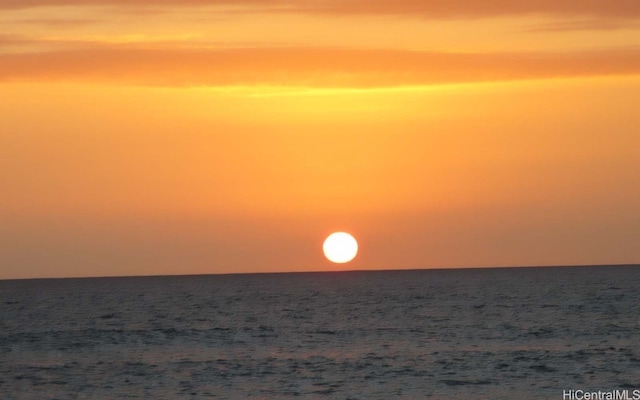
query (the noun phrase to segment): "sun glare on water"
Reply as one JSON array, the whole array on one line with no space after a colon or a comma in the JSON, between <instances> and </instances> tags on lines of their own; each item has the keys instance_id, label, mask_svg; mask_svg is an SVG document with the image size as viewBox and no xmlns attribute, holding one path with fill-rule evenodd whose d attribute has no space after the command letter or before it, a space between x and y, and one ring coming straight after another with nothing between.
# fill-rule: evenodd
<instances>
[{"instance_id":1,"label":"sun glare on water","mask_svg":"<svg viewBox=\"0 0 640 400\"><path fill-rule=\"evenodd\" d=\"M354 259L358 251L358 244L354 237L348 233L344 232L334 232L325 239L323 246L323 251L326 258L330 261L336 263L346 263Z\"/></svg>"}]
</instances>

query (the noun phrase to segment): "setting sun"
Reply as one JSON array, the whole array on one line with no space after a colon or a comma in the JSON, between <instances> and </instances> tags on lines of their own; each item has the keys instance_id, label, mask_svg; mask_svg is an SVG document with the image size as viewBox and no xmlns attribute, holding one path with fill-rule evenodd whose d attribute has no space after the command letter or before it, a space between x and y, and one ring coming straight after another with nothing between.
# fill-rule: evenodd
<instances>
[{"instance_id":1,"label":"setting sun","mask_svg":"<svg viewBox=\"0 0 640 400\"><path fill-rule=\"evenodd\" d=\"M350 266L359 270L443 268L491 266L630 263L640 258L640 193L637 182L640 112L640 2L629 0L589 2L575 0L506 2L476 0L419 2L412 0L340 1L162 1L0 0L0 188L0 278L296 272L326 270L319 237L348 226L367 247Z\"/></svg>"},{"instance_id":2,"label":"setting sun","mask_svg":"<svg viewBox=\"0 0 640 400\"><path fill-rule=\"evenodd\" d=\"M323 246L323 252L328 260L335 263L346 263L354 259L358 251L358 244L354 237L348 233L342 232L334 232L325 239Z\"/></svg>"}]
</instances>

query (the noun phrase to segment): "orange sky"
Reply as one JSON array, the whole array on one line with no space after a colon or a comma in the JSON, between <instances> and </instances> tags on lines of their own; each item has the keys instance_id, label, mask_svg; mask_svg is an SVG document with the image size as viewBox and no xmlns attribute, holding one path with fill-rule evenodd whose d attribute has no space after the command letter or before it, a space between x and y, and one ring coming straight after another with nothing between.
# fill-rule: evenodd
<instances>
[{"instance_id":1,"label":"orange sky","mask_svg":"<svg viewBox=\"0 0 640 400\"><path fill-rule=\"evenodd\" d=\"M573 1L390 1L174 1L0 0L0 278L87 276L532 265L639 263L640 251L640 4L635 0L597 2ZM348 230L359 240L361 249L355 261L339 266L326 262L320 249L325 236L335 230Z\"/></svg>"}]
</instances>

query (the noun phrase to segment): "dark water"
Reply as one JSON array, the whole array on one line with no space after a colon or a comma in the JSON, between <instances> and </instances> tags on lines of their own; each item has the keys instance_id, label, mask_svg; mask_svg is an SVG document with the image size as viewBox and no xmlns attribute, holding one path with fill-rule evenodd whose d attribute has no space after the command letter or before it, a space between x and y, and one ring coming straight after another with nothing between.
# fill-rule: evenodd
<instances>
[{"instance_id":1,"label":"dark water","mask_svg":"<svg viewBox=\"0 0 640 400\"><path fill-rule=\"evenodd\" d=\"M0 399L155 399L248 398L389 399L562 399L562 390L595 390L640 389L640 267L591 267L320 273L0 281Z\"/></svg>"}]
</instances>

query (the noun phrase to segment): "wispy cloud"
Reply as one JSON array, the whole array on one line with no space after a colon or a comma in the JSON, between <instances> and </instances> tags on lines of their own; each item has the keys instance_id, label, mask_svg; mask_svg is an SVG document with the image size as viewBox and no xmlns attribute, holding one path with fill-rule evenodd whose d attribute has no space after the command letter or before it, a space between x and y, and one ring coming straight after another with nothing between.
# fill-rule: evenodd
<instances>
[{"instance_id":1,"label":"wispy cloud","mask_svg":"<svg viewBox=\"0 0 640 400\"><path fill-rule=\"evenodd\" d=\"M0 46L21 46L28 43L32 43L33 39L29 37L24 35L12 34L0 34Z\"/></svg>"},{"instance_id":2,"label":"wispy cloud","mask_svg":"<svg viewBox=\"0 0 640 400\"><path fill-rule=\"evenodd\" d=\"M443 0L428 1L418 0L373 0L365 2L355 0L339 1L310 0L298 9L315 12L336 13L389 14L399 14L438 18L471 18L542 13L547 14L572 15L587 15L603 17L621 17L640 16L640 3L634 0L589 1L577 0L524 0L516 1L494 0L460 0L455 2Z\"/></svg>"},{"instance_id":3,"label":"wispy cloud","mask_svg":"<svg viewBox=\"0 0 640 400\"><path fill-rule=\"evenodd\" d=\"M579 20L573 20L557 21L541 24L537 24L529 27L522 30L522 32L556 32L571 31L594 30L610 30L633 29L640 29L640 21L631 19L621 19L601 19Z\"/></svg>"},{"instance_id":4,"label":"wispy cloud","mask_svg":"<svg viewBox=\"0 0 640 400\"><path fill-rule=\"evenodd\" d=\"M104 22L104 20L83 18L33 18L29 19L16 20L12 22L14 23L31 25L37 25L42 26L47 28L58 29L71 28L80 26L93 25Z\"/></svg>"},{"instance_id":5,"label":"wispy cloud","mask_svg":"<svg viewBox=\"0 0 640 400\"><path fill-rule=\"evenodd\" d=\"M446 0L371 0L367 1L355 0L308 0L304 1L290 0L0 0L0 9L15 9L45 6L115 6L128 7L151 6L155 7L188 6L220 6L251 9L256 8L290 12L344 14L397 14L436 18L471 18L542 13L549 14L607 17L636 18L640 17L640 2L633 0L586 1L582 0L521 0L517 1L497 0L459 0L454 2Z\"/></svg>"},{"instance_id":6,"label":"wispy cloud","mask_svg":"<svg viewBox=\"0 0 640 400\"><path fill-rule=\"evenodd\" d=\"M624 74L640 74L640 49L592 52L522 54L514 53L466 54L409 51L326 48L181 49L139 48L114 45L89 48L41 53L9 54L0 55L0 81L43 81L90 81L163 86L208 86L269 85L324 87L391 87L395 86L468 82L506 81L513 80Z\"/></svg>"}]
</instances>

